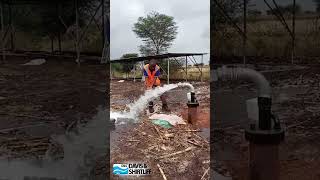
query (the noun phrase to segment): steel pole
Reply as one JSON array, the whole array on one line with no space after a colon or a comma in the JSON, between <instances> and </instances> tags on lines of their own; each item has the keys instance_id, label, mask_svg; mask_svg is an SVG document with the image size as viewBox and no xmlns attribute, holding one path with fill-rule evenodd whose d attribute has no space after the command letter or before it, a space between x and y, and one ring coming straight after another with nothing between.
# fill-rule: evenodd
<instances>
[{"instance_id":1,"label":"steel pole","mask_svg":"<svg viewBox=\"0 0 320 180\"><path fill-rule=\"evenodd\" d=\"M188 72L187 71L188 67L187 56L186 57L185 61L186 73L186 83L188 80Z\"/></svg>"},{"instance_id":2,"label":"steel pole","mask_svg":"<svg viewBox=\"0 0 320 180\"><path fill-rule=\"evenodd\" d=\"M13 30L12 15L12 6L10 1L9 6L9 17L10 31L10 35L11 49L13 52L14 48L14 39Z\"/></svg>"},{"instance_id":3,"label":"steel pole","mask_svg":"<svg viewBox=\"0 0 320 180\"><path fill-rule=\"evenodd\" d=\"M105 40L105 1L103 0L101 0L102 8L101 7L102 11L101 9L102 13L101 11L102 15L102 49L104 48Z\"/></svg>"},{"instance_id":4,"label":"steel pole","mask_svg":"<svg viewBox=\"0 0 320 180\"><path fill-rule=\"evenodd\" d=\"M79 67L80 65L80 58L79 43L79 21L78 6L78 0L75 0L75 6L76 22L76 47L77 59L77 63Z\"/></svg>"},{"instance_id":5,"label":"steel pole","mask_svg":"<svg viewBox=\"0 0 320 180\"><path fill-rule=\"evenodd\" d=\"M167 60L167 73L168 71L167 76L167 84L171 83L169 82L170 76L170 66L169 57Z\"/></svg>"},{"instance_id":6,"label":"steel pole","mask_svg":"<svg viewBox=\"0 0 320 180\"><path fill-rule=\"evenodd\" d=\"M4 29L4 24L3 9L3 1L1 1L0 9L1 13L1 40L3 36L4 37L5 32ZM5 40L3 40L2 44L1 42L2 46L2 62L4 62L6 58L5 55Z\"/></svg>"},{"instance_id":7,"label":"steel pole","mask_svg":"<svg viewBox=\"0 0 320 180\"><path fill-rule=\"evenodd\" d=\"M243 38L243 64L246 65L246 47L247 41L246 43L247 39L247 0L244 0L243 4L244 2L243 17L243 33L244 31Z\"/></svg>"},{"instance_id":8,"label":"steel pole","mask_svg":"<svg viewBox=\"0 0 320 180\"><path fill-rule=\"evenodd\" d=\"M292 27L292 50L291 59L291 63L294 64L295 50L295 27L296 11L296 0L293 0L293 10L292 14L293 12Z\"/></svg>"}]
</instances>

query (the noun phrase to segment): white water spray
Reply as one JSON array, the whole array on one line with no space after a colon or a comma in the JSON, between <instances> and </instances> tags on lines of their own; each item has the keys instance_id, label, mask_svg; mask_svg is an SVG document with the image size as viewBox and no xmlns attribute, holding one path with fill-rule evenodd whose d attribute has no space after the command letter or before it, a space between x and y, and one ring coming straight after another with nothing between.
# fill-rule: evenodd
<instances>
[{"instance_id":1,"label":"white water spray","mask_svg":"<svg viewBox=\"0 0 320 180\"><path fill-rule=\"evenodd\" d=\"M97 158L103 156L107 150L107 143L108 139L107 132L107 112L101 108L97 115L84 127L78 127L78 134L72 133L65 135L60 135L52 138L56 141L63 145L64 153L64 157L62 160L54 161L47 160L31 161L17 160L9 161L5 159L0 160L0 179L23 180L27 177L35 177L52 178L64 180L87 180L92 179L92 169L94 166Z\"/></svg>"},{"instance_id":2,"label":"white water spray","mask_svg":"<svg viewBox=\"0 0 320 180\"><path fill-rule=\"evenodd\" d=\"M190 91L194 92L194 87L189 83L179 83L177 84L171 84L165 85L162 87L158 87L154 89L150 90L147 90L144 95L143 95L136 101L132 104L128 105L129 109L129 112L123 111L125 112L110 112L110 115L111 119L115 119L116 121L116 124L120 124L125 123L127 122L123 122L117 121L120 118L127 118L132 119L136 122L139 115L146 107L149 101L150 101L160 96L164 93L178 87L189 87L190 89Z\"/></svg>"}]
</instances>

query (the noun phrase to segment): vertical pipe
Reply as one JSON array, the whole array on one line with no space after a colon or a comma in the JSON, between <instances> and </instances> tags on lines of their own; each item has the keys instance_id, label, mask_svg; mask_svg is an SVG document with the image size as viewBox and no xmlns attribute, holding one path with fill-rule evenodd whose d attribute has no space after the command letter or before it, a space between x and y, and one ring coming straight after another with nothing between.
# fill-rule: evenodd
<instances>
[{"instance_id":1,"label":"vertical pipe","mask_svg":"<svg viewBox=\"0 0 320 180\"><path fill-rule=\"evenodd\" d=\"M78 6L78 0L75 0L75 6L76 22L76 43L77 59L77 63L79 67L80 65L80 58L79 43L79 21Z\"/></svg>"},{"instance_id":2,"label":"vertical pipe","mask_svg":"<svg viewBox=\"0 0 320 180\"><path fill-rule=\"evenodd\" d=\"M2 62L6 61L5 60L5 40L3 39L4 37L5 32L4 28L4 24L3 9L3 1L1 1L0 7L1 9L0 8L1 13L0 11L1 15L1 39L3 40L1 44L2 44Z\"/></svg>"},{"instance_id":3,"label":"vertical pipe","mask_svg":"<svg viewBox=\"0 0 320 180\"><path fill-rule=\"evenodd\" d=\"M243 14L243 64L246 65L246 50L247 46L246 48L247 34L247 0L243 0L244 5Z\"/></svg>"},{"instance_id":4,"label":"vertical pipe","mask_svg":"<svg viewBox=\"0 0 320 180\"><path fill-rule=\"evenodd\" d=\"M101 0L102 8L101 6L102 12L101 11L102 14L102 50L104 48L105 40L105 4L104 0Z\"/></svg>"},{"instance_id":5,"label":"vertical pipe","mask_svg":"<svg viewBox=\"0 0 320 180\"><path fill-rule=\"evenodd\" d=\"M292 50L291 57L291 61L292 65L294 63L295 51L295 26L296 10L296 0L293 0L293 10L292 14L293 12L292 27Z\"/></svg>"},{"instance_id":6,"label":"vertical pipe","mask_svg":"<svg viewBox=\"0 0 320 180\"><path fill-rule=\"evenodd\" d=\"M169 84L170 74L170 66L169 57L167 60L167 73L168 71L167 75L168 73L167 78L167 84Z\"/></svg>"},{"instance_id":7,"label":"vertical pipe","mask_svg":"<svg viewBox=\"0 0 320 180\"><path fill-rule=\"evenodd\" d=\"M188 76L187 69L188 69L187 56L186 57L185 62L186 72L186 83L188 81L188 77L187 76Z\"/></svg>"}]
</instances>

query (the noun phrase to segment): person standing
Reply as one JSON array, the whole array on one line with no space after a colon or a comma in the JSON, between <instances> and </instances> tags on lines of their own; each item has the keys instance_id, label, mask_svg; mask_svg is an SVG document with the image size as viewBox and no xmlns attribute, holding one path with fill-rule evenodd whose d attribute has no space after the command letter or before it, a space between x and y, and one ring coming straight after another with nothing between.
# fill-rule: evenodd
<instances>
[{"instance_id":1,"label":"person standing","mask_svg":"<svg viewBox=\"0 0 320 180\"><path fill-rule=\"evenodd\" d=\"M143 69L143 75L145 79L144 83L145 89L145 90L149 90L159 86L161 85L160 78L160 68L157 64L157 63L156 59L151 59L149 63L150 64L146 64ZM165 111L169 111L165 95L161 95L160 98L162 102L162 110ZM152 113L154 112L153 103L151 100L149 103L149 112Z\"/></svg>"}]
</instances>

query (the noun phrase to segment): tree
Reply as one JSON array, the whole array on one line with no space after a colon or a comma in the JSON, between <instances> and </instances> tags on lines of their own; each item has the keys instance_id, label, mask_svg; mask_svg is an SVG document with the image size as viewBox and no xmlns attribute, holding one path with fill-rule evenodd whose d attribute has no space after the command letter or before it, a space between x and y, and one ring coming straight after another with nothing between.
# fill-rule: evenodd
<instances>
[{"instance_id":1,"label":"tree","mask_svg":"<svg viewBox=\"0 0 320 180\"><path fill-rule=\"evenodd\" d=\"M135 64L134 62L129 62L124 64L123 63L122 70L122 71L126 73L126 78L130 77L129 76L129 74L133 68L134 68ZM125 54L121 57L122 59L127 58L131 58L138 57L138 54L134 53L127 53L129 54Z\"/></svg>"},{"instance_id":2,"label":"tree","mask_svg":"<svg viewBox=\"0 0 320 180\"><path fill-rule=\"evenodd\" d=\"M139 46L141 54L146 55L159 54L167 51L167 49L171 46L173 41L176 37L178 28L175 21L173 17L155 12L152 12L145 17L139 17L137 22L133 25L133 30L139 38L141 38L144 43L144 45Z\"/></svg>"}]
</instances>

